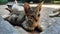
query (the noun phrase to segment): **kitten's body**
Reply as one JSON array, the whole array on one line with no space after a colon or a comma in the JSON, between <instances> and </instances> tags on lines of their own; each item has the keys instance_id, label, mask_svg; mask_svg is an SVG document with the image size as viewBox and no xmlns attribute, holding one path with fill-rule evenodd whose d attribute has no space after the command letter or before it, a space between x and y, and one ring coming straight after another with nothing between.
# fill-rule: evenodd
<instances>
[{"instance_id":1,"label":"kitten's body","mask_svg":"<svg viewBox=\"0 0 60 34\"><path fill-rule=\"evenodd\" d=\"M12 9L8 8L5 9L8 10L10 12L8 17L4 18L5 20L9 21L12 25L16 26L20 26L20 22L21 24L25 19L25 12L23 11L13 11Z\"/></svg>"},{"instance_id":2,"label":"kitten's body","mask_svg":"<svg viewBox=\"0 0 60 34\"><path fill-rule=\"evenodd\" d=\"M38 32L42 32L42 28L39 24L40 19L38 18L40 18L40 14L42 3L38 4L38 6L36 7L30 7L28 3L26 3L24 4L25 14L28 20L27 19L26 24L29 24L25 26L27 26L27 28L25 28L30 30L30 32L36 32L34 31Z\"/></svg>"}]
</instances>

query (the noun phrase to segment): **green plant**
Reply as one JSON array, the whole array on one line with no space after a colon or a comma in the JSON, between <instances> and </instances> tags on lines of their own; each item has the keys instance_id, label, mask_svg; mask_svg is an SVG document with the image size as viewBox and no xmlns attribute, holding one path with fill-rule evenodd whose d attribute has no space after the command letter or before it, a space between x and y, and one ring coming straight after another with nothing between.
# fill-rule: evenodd
<instances>
[{"instance_id":1,"label":"green plant","mask_svg":"<svg viewBox=\"0 0 60 34\"><path fill-rule=\"evenodd\" d=\"M8 0L0 0L0 4L4 4L8 2Z\"/></svg>"}]
</instances>

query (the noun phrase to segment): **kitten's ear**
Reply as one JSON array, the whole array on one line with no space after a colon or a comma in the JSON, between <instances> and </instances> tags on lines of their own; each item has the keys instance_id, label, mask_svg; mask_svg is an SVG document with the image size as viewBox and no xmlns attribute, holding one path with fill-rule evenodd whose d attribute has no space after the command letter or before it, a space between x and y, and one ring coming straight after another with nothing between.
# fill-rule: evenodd
<instances>
[{"instance_id":1,"label":"kitten's ear","mask_svg":"<svg viewBox=\"0 0 60 34\"><path fill-rule=\"evenodd\" d=\"M41 11L42 7L42 4L45 2L43 1L37 5L37 10L40 11Z\"/></svg>"},{"instance_id":2,"label":"kitten's ear","mask_svg":"<svg viewBox=\"0 0 60 34\"><path fill-rule=\"evenodd\" d=\"M24 9L26 13L27 10L28 12L30 8L29 3L24 3Z\"/></svg>"},{"instance_id":3,"label":"kitten's ear","mask_svg":"<svg viewBox=\"0 0 60 34\"><path fill-rule=\"evenodd\" d=\"M12 11L12 9L8 8L4 8L7 10L11 13Z\"/></svg>"}]
</instances>

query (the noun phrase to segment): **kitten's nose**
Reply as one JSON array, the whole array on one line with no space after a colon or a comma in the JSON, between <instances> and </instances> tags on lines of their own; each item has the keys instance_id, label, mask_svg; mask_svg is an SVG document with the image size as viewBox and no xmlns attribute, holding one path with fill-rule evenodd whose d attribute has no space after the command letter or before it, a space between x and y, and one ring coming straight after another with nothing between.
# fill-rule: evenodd
<instances>
[{"instance_id":1,"label":"kitten's nose","mask_svg":"<svg viewBox=\"0 0 60 34\"><path fill-rule=\"evenodd\" d=\"M34 19L37 23L37 20L33 15L30 17L34 18Z\"/></svg>"}]
</instances>

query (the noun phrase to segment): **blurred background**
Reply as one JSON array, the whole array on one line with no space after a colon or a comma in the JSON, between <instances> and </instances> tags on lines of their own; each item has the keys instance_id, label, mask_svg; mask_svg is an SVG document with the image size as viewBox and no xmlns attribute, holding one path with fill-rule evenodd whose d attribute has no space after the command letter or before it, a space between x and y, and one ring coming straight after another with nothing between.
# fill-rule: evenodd
<instances>
[{"instance_id":1,"label":"blurred background","mask_svg":"<svg viewBox=\"0 0 60 34\"><path fill-rule=\"evenodd\" d=\"M60 4L60 0L43 0L44 2L45 3L57 4ZM38 3L42 1L42 0L17 0L18 2L22 2L22 3L26 2L31 3L29 2ZM0 4L3 3L3 4L9 2L13 2L15 0L0 0Z\"/></svg>"}]
</instances>

